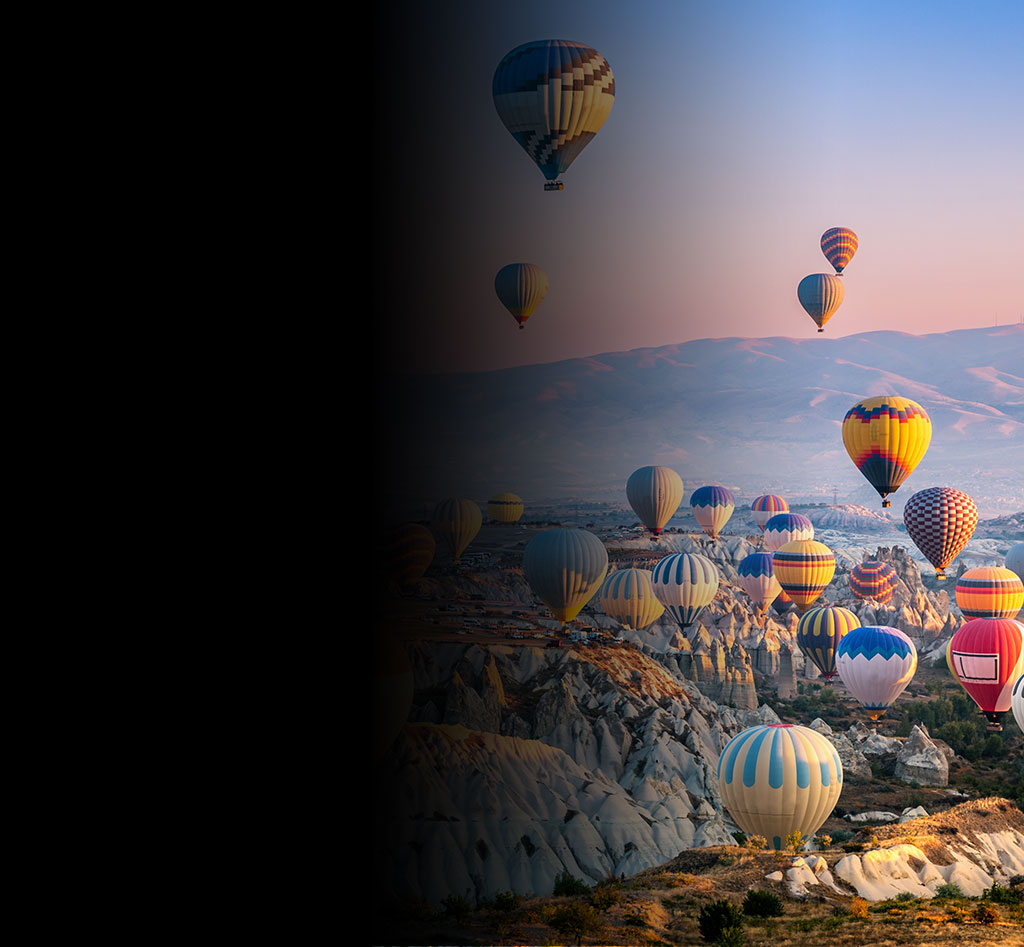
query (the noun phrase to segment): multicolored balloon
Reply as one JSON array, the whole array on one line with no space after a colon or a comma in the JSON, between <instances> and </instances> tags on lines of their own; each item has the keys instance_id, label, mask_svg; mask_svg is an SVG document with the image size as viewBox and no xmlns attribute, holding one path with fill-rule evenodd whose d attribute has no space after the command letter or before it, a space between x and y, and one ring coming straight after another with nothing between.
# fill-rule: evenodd
<instances>
[{"instance_id":1,"label":"multicolored balloon","mask_svg":"<svg viewBox=\"0 0 1024 947\"><path fill-rule=\"evenodd\" d=\"M835 269L837 275L842 275L844 268L850 261L858 249L858 237L850 228L841 227L828 229L822 236L820 242L821 250L828 261Z\"/></svg>"},{"instance_id":2,"label":"multicolored balloon","mask_svg":"<svg viewBox=\"0 0 1024 947\"><path fill-rule=\"evenodd\" d=\"M769 518L764 528L764 541L767 548L773 552L790 542L805 540L814 540L814 528L810 519L802 514L785 512L776 514Z\"/></svg>"},{"instance_id":3,"label":"multicolored balloon","mask_svg":"<svg viewBox=\"0 0 1024 947\"><path fill-rule=\"evenodd\" d=\"M1011 697L1011 707L1014 718L1020 730L1024 733L1024 673L1016 681L1012 690Z\"/></svg>"},{"instance_id":4,"label":"multicolored balloon","mask_svg":"<svg viewBox=\"0 0 1024 947\"><path fill-rule=\"evenodd\" d=\"M432 518L432 527L435 533L443 539L457 562L468 545L477 535L482 524L482 513L477 503L469 499L449 498L440 502L435 508Z\"/></svg>"},{"instance_id":5,"label":"multicolored balloon","mask_svg":"<svg viewBox=\"0 0 1024 947\"><path fill-rule=\"evenodd\" d=\"M1015 620L1006 618L975 618L965 624L953 635L949 649L954 675L993 726L997 727L1002 716L1011 706L1012 686L1024 671L1024 625Z\"/></svg>"},{"instance_id":6,"label":"multicolored balloon","mask_svg":"<svg viewBox=\"0 0 1024 947\"><path fill-rule=\"evenodd\" d=\"M917 666L917 651L911 639L903 632L891 626L863 626L849 631L841 640L836 650L835 658L837 670L844 684L867 711L872 721L877 721L896 700L914 676Z\"/></svg>"},{"instance_id":7,"label":"multicolored balloon","mask_svg":"<svg viewBox=\"0 0 1024 947\"><path fill-rule=\"evenodd\" d=\"M965 618L1014 618L1024 605L1024 583L1013 570L1001 567L984 566L968 570L957 579L955 594L957 604Z\"/></svg>"},{"instance_id":8,"label":"multicolored balloon","mask_svg":"<svg viewBox=\"0 0 1024 947\"><path fill-rule=\"evenodd\" d=\"M709 559L697 554L681 553L667 556L661 559L653 570L652 583L656 595L679 625L685 631L695 622L705 607L714 599L719 587L719 574L716 566Z\"/></svg>"},{"instance_id":9,"label":"multicolored balloon","mask_svg":"<svg viewBox=\"0 0 1024 947\"><path fill-rule=\"evenodd\" d=\"M506 265L499 270L494 281L495 291L499 299L517 321L520 330L548 293L549 285L547 275L540 267L530 263L515 263Z\"/></svg>"},{"instance_id":10,"label":"multicolored balloon","mask_svg":"<svg viewBox=\"0 0 1024 947\"><path fill-rule=\"evenodd\" d=\"M635 630L641 630L660 618L666 609L655 594L651 579L651 572L634 568L612 571L604 581L599 591L599 598L602 609L623 626Z\"/></svg>"},{"instance_id":11,"label":"multicolored balloon","mask_svg":"<svg viewBox=\"0 0 1024 947\"><path fill-rule=\"evenodd\" d=\"M847 412L842 425L842 439L849 455L862 474L881 496L883 509L892 506L887 496L895 491L914 470L929 446L931 435L931 421L924 409L914 401L894 395L885 395L861 400Z\"/></svg>"},{"instance_id":12,"label":"multicolored balloon","mask_svg":"<svg viewBox=\"0 0 1024 947\"><path fill-rule=\"evenodd\" d=\"M962 491L947 487L933 487L914 493L904 506L903 517L908 534L925 557L937 569L936 576L941 582L946 579L945 570L962 551L973 534L978 522L978 510L972 498Z\"/></svg>"},{"instance_id":13,"label":"multicolored balloon","mask_svg":"<svg viewBox=\"0 0 1024 947\"><path fill-rule=\"evenodd\" d=\"M524 510L524 504L521 498L512 493L504 492L491 497L488 501L487 509L489 519L495 522L508 523L515 523L522 517Z\"/></svg>"},{"instance_id":14,"label":"multicolored balloon","mask_svg":"<svg viewBox=\"0 0 1024 947\"><path fill-rule=\"evenodd\" d=\"M824 736L809 728L787 724L769 724L747 728L731 739L722 750L717 771L719 792L723 803L736 823L746 834L763 836L777 851L782 849L788 836L798 832L803 839L812 837L832 812L841 795L843 780L843 769L836 749Z\"/></svg>"},{"instance_id":15,"label":"multicolored balloon","mask_svg":"<svg viewBox=\"0 0 1024 947\"><path fill-rule=\"evenodd\" d=\"M789 511L788 502L783 498L776 495L762 495L755 499L751 504L752 517L756 525L764 532L767 523L774 515Z\"/></svg>"},{"instance_id":16,"label":"multicolored balloon","mask_svg":"<svg viewBox=\"0 0 1024 947\"><path fill-rule=\"evenodd\" d=\"M810 606L821 594L831 581L835 572L835 558L828 546L813 540L788 542L773 553L773 570L783 590L788 594L802 615Z\"/></svg>"},{"instance_id":17,"label":"multicolored balloon","mask_svg":"<svg viewBox=\"0 0 1024 947\"><path fill-rule=\"evenodd\" d=\"M695 519L710 538L716 539L720 531L729 520L734 510L735 504L733 495L728 489L718 486L704 486L699 488L691 495L690 502Z\"/></svg>"},{"instance_id":18,"label":"multicolored balloon","mask_svg":"<svg viewBox=\"0 0 1024 947\"><path fill-rule=\"evenodd\" d=\"M845 635L854 629L862 626L857 615L848 609L836 606L811 608L798 621L796 636L800 650L821 672L826 681L831 681L837 672L835 658L836 649Z\"/></svg>"},{"instance_id":19,"label":"multicolored balloon","mask_svg":"<svg viewBox=\"0 0 1024 947\"><path fill-rule=\"evenodd\" d=\"M858 565L850 572L848 581L852 593L858 600L871 599L881 605L889 603L899 582L899 578L893 566L885 562L868 560Z\"/></svg>"},{"instance_id":20,"label":"multicolored balloon","mask_svg":"<svg viewBox=\"0 0 1024 947\"><path fill-rule=\"evenodd\" d=\"M634 471L627 480L626 487L627 499L641 521L653 535L658 535L677 510L682 500L684 492L682 479L675 470L664 466L645 466Z\"/></svg>"},{"instance_id":21,"label":"multicolored balloon","mask_svg":"<svg viewBox=\"0 0 1024 947\"><path fill-rule=\"evenodd\" d=\"M799 302L818 327L818 332L824 332L824 326L842 303L844 296L843 282L835 276L827 274L812 274L803 278L798 285L797 294Z\"/></svg>"},{"instance_id":22,"label":"multicolored balloon","mask_svg":"<svg viewBox=\"0 0 1024 947\"><path fill-rule=\"evenodd\" d=\"M755 604L758 611L764 614L770 604L782 590L773 572L771 553L752 553L740 561L738 568L738 583Z\"/></svg>"},{"instance_id":23,"label":"multicolored balloon","mask_svg":"<svg viewBox=\"0 0 1024 947\"><path fill-rule=\"evenodd\" d=\"M436 547L434 536L427 527L414 523L407 523L389 530L386 536L385 555L388 563L390 575L399 585L410 585L419 580L426 572L434 558Z\"/></svg>"},{"instance_id":24,"label":"multicolored balloon","mask_svg":"<svg viewBox=\"0 0 1024 947\"><path fill-rule=\"evenodd\" d=\"M512 49L499 64L492 81L492 95L498 115L507 129L540 169L546 179L545 190L561 190L563 185L555 179L564 172L602 127L614 104L615 80L608 63L600 53L585 44L562 40L545 40L527 43Z\"/></svg>"},{"instance_id":25,"label":"multicolored balloon","mask_svg":"<svg viewBox=\"0 0 1024 947\"><path fill-rule=\"evenodd\" d=\"M608 559L604 545L596 535L583 529L558 527L544 530L532 538L525 548L523 558L523 573L532 590L548 607L554 616L563 626L574 618L599 589L607 571Z\"/></svg>"}]
</instances>

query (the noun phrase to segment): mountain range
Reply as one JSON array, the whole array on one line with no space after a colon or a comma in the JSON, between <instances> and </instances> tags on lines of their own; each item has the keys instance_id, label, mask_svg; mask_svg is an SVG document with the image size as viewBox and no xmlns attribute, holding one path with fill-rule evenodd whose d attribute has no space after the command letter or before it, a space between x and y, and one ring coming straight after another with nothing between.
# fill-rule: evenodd
<instances>
[{"instance_id":1,"label":"mountain range","mask_svg":"<svg viewBox=\"0 0 1024 947\"><path fill-rule=\"evenodd\" d=\"M490 372L408 376L395 382L383 411L401 410L402 440L395 452L416 471L396 488L400 502L428 504L445 496L462 495L483 499L507 489L529 499L570 498L624 500L624 481L636 467L655 463L672 467L683 477L687 495L705 482L730 486L742 497L777 491L791 499L840 496L846 501L877 507L880 500L853 465L841 440L841 423L848 409L863 398L892 392L921 403L933 422L932 439L925 457L894 499L894 515L913 491L935 485L955 486L973 495L984 517L1024 508L1024 324L918 335L883 330L836 338L705 339Z\"/></svg>"}]
</instances>

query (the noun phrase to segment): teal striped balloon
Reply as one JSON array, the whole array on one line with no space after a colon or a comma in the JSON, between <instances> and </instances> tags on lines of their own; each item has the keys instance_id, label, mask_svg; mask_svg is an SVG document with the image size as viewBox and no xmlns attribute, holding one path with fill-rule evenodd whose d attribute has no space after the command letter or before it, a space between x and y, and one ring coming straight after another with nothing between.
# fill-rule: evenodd
<instances>
[{"instance_id":1,"label":"teal striped balloon","mask_svg":"<svg viewBox=\"0 0 1024 947\"><path fill-rule=\"evenodd\" d=\"M717 773L719 793L731 816L744 832L765 837L774 849L783 849L788 836L798 832L803 840L814 835L833 810L842 792L843 768L836 749L824 736L809 728L787 724L758 725L744 730L727 743L720 756Z\"/></svg>"}]
</instances>

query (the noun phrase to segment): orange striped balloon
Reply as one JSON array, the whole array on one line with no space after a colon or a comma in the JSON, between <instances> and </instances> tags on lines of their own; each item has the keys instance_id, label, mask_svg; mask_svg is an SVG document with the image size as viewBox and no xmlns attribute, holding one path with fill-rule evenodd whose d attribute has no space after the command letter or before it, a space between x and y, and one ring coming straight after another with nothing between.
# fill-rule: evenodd
<instances>
[{"instance_id":1,"label":"orange striped balloon","mask_svg":"<svg viewBox=\"0 0 1024 947\"><path fill-rule=\"evenodd\" d=\"M955 592L957 604L966 618L1014 618L1024 604L1024 583L1013 571L1003 567L979 567L967 571L958 578Z\"/></svg>"},{"instance_id":2,"label":"orange striped balloon","mask_svg":"<svg viewBox=\"0 0 1024 947\"><path fill-rule=\"evenodd\" d=\"M386 539L386 555L389 565L390 576L401 585L412 584L423 576L434 558L436 547L434 536L428 528L419 524L409 523L394 528L388 532Z\"/></svg>"},{"instance_id":3,"label":"orange striped balloon","mask_svg":"<svg viewBox=\"0 0 1024 947\"><path fill-rule=\"evenodd\" d=\"M829 547L815 540L800 540L782 545L773 555L773 570L780 584L796 605L802 615L831 582L835 572L835 558Z\"/></svg>"},{"instance_id":4,"label":"orange striped balloon","mask_svg":"<svg viewBox=\"0 0 1024 947\"><path fill-rule=\"evenodd\" d=\"M841 227L828 229L822 236L820 242L822 251L828 261L835 269L837 275L842 275L844 269L856 252L858 247L858 237L850 228Z\"/></svg>"}]
</instances>

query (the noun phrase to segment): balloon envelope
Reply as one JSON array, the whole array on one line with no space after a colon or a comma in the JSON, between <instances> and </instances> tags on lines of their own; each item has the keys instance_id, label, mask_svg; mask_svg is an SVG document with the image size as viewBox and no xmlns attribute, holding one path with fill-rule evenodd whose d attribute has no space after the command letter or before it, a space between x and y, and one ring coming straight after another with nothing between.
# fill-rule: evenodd
<instances>
[{"instance_id":1,"label":"balloon envelope","mask_svg":"<svg viewBox=\"0 0 1024 947\"><path fill-rule=\"evenodd\" d=\"M501 121L549 182L565 171L601 128L614 105L615 81L608 63L599 52L581 43L562 40L546 40L527 43L513 49L499 63L492 82L493 101Z\"/></svg>"},{"instance_id":2,"label":"balloon envelope","mask_svg":"<svg viewBox=\"0 0 1024 947\"><path fill-rule=\"evenodd\" d=\"M910 638L901 630L888 626L863 626L849 631L841 640L836 650L836 668L844 684L868 712L872 720L876 720L891 706L913 678L917 667L917 651Z\"/></svg>"},{"instance_id":3,"label":"balloon envelope","mask_svg":"<svg viewBox=\"0 0 1024 947\"><path fill-rule=\"evenodd\" d=\"M434 536L428 528L420 524L410 523L396 527L388 532L386 538L386 556L391 577L400 585L412 584L424 575L434 558L436 547Z\"/></svg>"},{"instance_id":4,"label":"balloon envelope","mask_svg":"<svg viewBox=\"0 0 1024 947\"><path fill-rule=\"evenodd\" d=\"M752 517L756 525L764 532L768 520L776 514L789 511L788 502L782 497L775 495L764 495L755 499L751 505Z\"/></svg>"},{"instance_id":5,"label":"balloon envelope","mask_svg":"<svg viewBox=\"0 0 1024 947\"><path fill-rule=\"evenodd\" d=\"M717 773L719 793L732 818L747 834L764 836L775 849L782 850L788 835L798 832L805 839L814 834L834 809L842 791L843 771L837 751L827 739L809 728L785 724L771 724L746 728L730 740L721 752Z\"/></svg>"},{"instance_id":6,"label":"balloon envelope","mask_svg":"<svg viewBox=\"0 0 1024 947\"><path fill-rule=\"evenodd\" d=\"M599 599L603 610L622 625L635 630L644 629L664 613L665 608L654 592L650 573L644 570L630 568L613 571L606 578L599 591Z\"/></svg>"},{"instance_id":7,"label":"balloon envelope","mask_svg":"<svg viewBox=\"0 0 1024 947\"><path fill-rule=\"evenodd\" d=\"M823 253L827 260L835 269L837 275L841 275L845 267L850 261L858 249L858 237L850 228L841 227L828 229L821 237L820 244Z\"/></svg>"},{"instance_id":8,"label":"balloon envelope","mask_svg":"<svg viewBox=\"0 0 1024 947\"><path fill-rule=\"evenodd\" d=\"M890 601L899 581L896 571L891 564L879 561L866 561L854 567L849 576L849 587L858 600L872 599L879 604L885 604Z\"/></svg>"},{"instance_id":9,"label":"balloon envelope","mask_svg":"<svg viewBox=\"0 0 1024 947\"><path fill-rule=\"evenodd\" d=\"M814 528L809 518L802 514L785 512L776 514L769 518L764 527L764 541L767 548L774 552L787 543L800 540L812 540L814 536Z\"/></svg>"},{"instance_id":10,"label":"balloon envelope","mask_svg":"<svg viewBox=\"0 0 1024 947\"><path fill-rule=\"evenodd\" d=\"M456 561L460 558L465 549L478 533L482 523L482 513L476 502L467 499L449 498L440 502L434 510L432 518L432 528L445 542Z\"/></svg>"},{"instance_id":11,"label":"balloon envelope","mask_svg":"<svg viewBox=\"0 0 1024 947\"><path fill-rule=\"evenodd\" d=\"M626 487L627 499L640 520L654 535L658 535L677 510L683 498L683 482L677 472L666 466L645 466L634 471L627 480Z\"/></svg>"},{"instance_id":12,"label":"balloon envelope","mask_svg":"<svg viewBox=\"0 0 1024 947\"><path fill-rule=\"evenodd\" d=\"M883 508L892 504L885 498L897 489L916 467L928 448L931 436L931 421L924 409L914 401L893 394L865 399L855 405L847 412L842 425L842 438L848 454L862 474L883 498Z\"/></svg>"},{"instance_id":13,"label":"balloon envelope","mask_svg":"<svg viewBox=\"0 0 1024 947\"><path fill-rule=\"evenodd\" d=\"M823 328L842 302L844 297L844 289L842 281L838 277L828 274L812 274L803 278L798 285L797 294L799 302L818 327L818 332L823 332Z\"/></svg>"},{"instance_id":14,"label":"balloon envelope","mask_svg":"<svg viewBox=\"0 0 1024 947\"><path fill-rule=\"evenodd\" d=\"M653 570L652 583L656 595L679 625L685 630L696 621L700 613L714 598L719 586L719 575L716 566L708 559L697 554L681 553L667 556L661 559Z\"/></svg>"},{"instance_id":15,"label":"balloon envelope","mask_svg":"<svg viewBox=\"0 0 1024 947\"><path fill-rule=\"evenodd\" d=\"M790 597L802 613L816 600L832 580L835 570L835 560L832 551L822 543L812 540L788 542L773 553L773 570L782 588Z\"/></svg>"},{"instance_id":16,"label":"balloon envelope","mask_svg":"<svg viewBox=\"0 0 1024 947\"><path fill-rule=\"evenodd\" d=\"M729 520L734 510L735 504L734 497L728 489L718 486L704 486L695 490L690 499L693 514L705 533L713 539L717 538L719 532Z\"/></svg>"},{"instance_id":17,"label":"balloon envelope","mask_svg":"<svg viewBox=\"0 0 1024 947\"><path fill-rule=\"evenodd\" d=\"M523 558L523 572L533 591L549 608L557 620L564 624L573 619L598 590L606 574L608 562L607 553L601 540L589 531L573 528L552 528L540 532L527 544Z\"/></svg>"},{"instance_id":18,"label":"balloon envelope","mask_svg":"<svg viewBox=\"0 0 1024 947\"><path fill-rule=\"evenodd\" d=\"M1024 733L1024 673L1017 678L1012 690L1011 697L1011 706L1014 718L1019 729Z\"/></svg>"},{"instance_id":19,"label":"balloon envelope","mask_svg":"<svg viewBox=\"0 0 1024 947\"><path fill-rule=\"evenodd\" d=\"M753 553L741 560L737 569L739 584L761 612L765 612L768 606L782 590L774 574L771 553Z\"/></svg>"},{"instance_id":20,"label":"balloon envelope","mask_svg":"<svg viewBox=\"0 0 1024 947\"><path fill-rule=\"evenodd\" d=\"M1014 571L1006 568L985 566L968 570L958 578L955 591L957 604L966 618L1014 618L1024 604L1024 584Z\"/></svg>"},{"instance_id":21,"label":"balloon envelope","mask_svg":"<svg viewBox=\"0 0 1024 947\"><path fill-rule=\"evenodd\" d=\"M499 270L495 278L495 291L501 302L516 320L521 328L543 300L549 288L547 275L540 267L529 263L507 264Z\"/></svg>"},{"instance_id":22,"label":"balloon envelope","mask_svg":"<svg viewBox=\"0 0 1024 947\"><path fill-rule=\"evenodd\" d=\"M1013 546L1008 552L1005 559L1005 564L1007 568L1014 572L1024 581L1024 541Z\"/></svg>"},{"instance_id":23,"label":"balloon envelope","mask_svg":"<svg viewBox=\"0 0 1024 947\"><path fill-rule=\"evenodd\" d=\"M1013 684L1024 671L1024 625L1012 619L1004 618L975 618L963 625L953 636L949 649L954 675L991 723L997 723L1004 712L1010 709Z\"/></svg>"},{"instance_id":24,"label":"balloon envelope","mask_svg":"<svg viewBox=\"0 0 1024 947\"><path fill-rule=\"evenodd\" d=\"M962 491L947 487L931 487L913 494L904 506L903 517L908 534L929 562L936 567L938 580L946 579L944 571L960 553L972 536L978 521L978 510L972 498Z\"/></svg>"},{"instance_id":25,"label":"balloon envelope","mask_svg":"<svg viewBox=\"0 0 1024 947\"><path fill-rule=\"evenodd\" d=\"M524 505L522 499L513 493L506 492L497 494L489 499L487 509L489 518L494 522L512 523L517 522L521 517L524 511Z\"/></svg>"},{"instance_id":26,"label":"balloon envelope","mask_svg":"<svg viewBox=\"0 0 1024 947\"><path fill-rule=\"evenodd\" d=\"M817 666L826 680L830 680L836 675L835 651L844 636L852 630L861 626L860 620L855 613L848 609L836 606L811 608L798 621L796 639L801 652Z\"/></svg>"}]
</instances>

